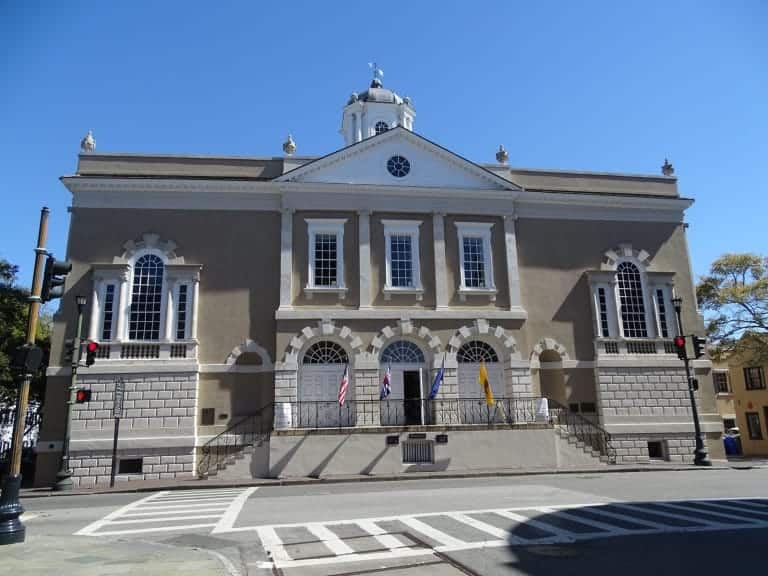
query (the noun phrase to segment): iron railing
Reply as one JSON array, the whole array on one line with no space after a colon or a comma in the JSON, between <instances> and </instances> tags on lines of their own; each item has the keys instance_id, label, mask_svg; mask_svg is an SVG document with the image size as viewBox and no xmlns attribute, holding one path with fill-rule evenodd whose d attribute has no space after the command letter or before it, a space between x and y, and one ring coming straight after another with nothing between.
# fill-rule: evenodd
<instances>
[{"instance_id":1,"label":"iron railing","mask_svg":"<svg viewBox=\"0 0 768 576\"><path fill-rule=\"evenodd\" d=\"M206 477L212 470L217 470L225 464L228 459L238 454L247 446L260 444L269 434L273 427L274 404L270 403L259 408L255 414L247 416L235 422L224 431L208 441L200 449L200 456L197 463L197 473L199 477Z\"/></svg>"},{"instance_id":2,"label":"iron railing","mask_svg":"<svg viewBox=\"0 0 768 576\"><path fill-rule=\"evenodd\" d=\"M492 405L488 405L484 398L470 398L425 400L421 399L349 400L341 407L336 401L315 401L277 402L276 411L279 428L302 428L306 429L341 428L368 426L460 425L507 425L538 422L547 422L551 419L540 397L496 398Z\"/></svg>"},{"instance_id":3,"label":"iron railing","mask_svg":"<svg viewBox=\"0 0 768 576\"><path fill-rule=\"evenodd\" d=\"M563 428L568 436L582 442L593 451L608 459L610 463L616 463L616 455L610 434L597 424L578 413L572 412L565 407L550 398L549 402L549 411L555 425Z\"/></svg>"},{"instance_id":4,"label":"iron railing","mask_svg":"<svg viewBox=\"0 0 768 576\"><path fill-rule=\"evenodd\" d=\"M16 415L15 406L0 408L0 462L4 461L9 458L12 444L13 429L15 425ZM26 414L24 432L22 442L22 449L26 451L36 446L42 417L39 404L31 404L28 408Z\"/></svg>"}]
</instances>

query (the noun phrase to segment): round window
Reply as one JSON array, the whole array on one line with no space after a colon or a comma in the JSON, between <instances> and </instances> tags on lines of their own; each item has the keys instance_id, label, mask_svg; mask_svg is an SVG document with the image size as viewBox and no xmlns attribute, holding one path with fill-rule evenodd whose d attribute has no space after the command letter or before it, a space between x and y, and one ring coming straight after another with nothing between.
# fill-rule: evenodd
<instances>
[{"instance_id":1,"label":"round window","mask_svg":"<svg viewBox=\"0 0 768 576\"><path fill-rule=\"evenodd\" d=\"M387 168L390 174L399 178L405 177L410 172L410 163L404 156L395 155L390 158L387 163Z\"/></svg>"},{"instance_id":2,"label":"round window","mask_svg":"<svg viewBox=\"0 0 768 576\"><path fill-rule=\"evenodd\" d=\"M375 134L378 135L384 132L388 131L389 127L386 122L380 121L375 123Z\"/></svg>"}]
</instances>

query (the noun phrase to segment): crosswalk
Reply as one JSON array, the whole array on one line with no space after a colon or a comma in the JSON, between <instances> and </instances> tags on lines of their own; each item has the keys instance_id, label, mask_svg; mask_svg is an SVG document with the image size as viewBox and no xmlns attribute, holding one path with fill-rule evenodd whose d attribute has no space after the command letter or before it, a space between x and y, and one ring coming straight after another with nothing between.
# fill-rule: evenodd
<instances>
[{"instance_id":1,"label":"crosswalk","mask_svg":"<svg viewBox=\"0 0 768 576\"><path fill-rule=\"evenodd\" d=\"M329 564L387 560L484 548L569 543L590 539L663 533L768 528L768 498L669 501L633 503L626 502L470 510L318 522L223 528L217 532L256 531L270 560L259 565L264 568L288 569Z\"/></svg>"},{"instance_id":2,"label":"crosswalk","mask_svg":"<svg viewBox=\"0 0 768 576\"><path fill-rule=\"evenodd\" d=\"M119 509L78 531L75 535L94 536L107 536L196 529L227 530L232 528L237 517L248 498L255 492L258 488L234 489L211 489L188 491L163 491L154 493Z\"/></svg>"}]
</instances>

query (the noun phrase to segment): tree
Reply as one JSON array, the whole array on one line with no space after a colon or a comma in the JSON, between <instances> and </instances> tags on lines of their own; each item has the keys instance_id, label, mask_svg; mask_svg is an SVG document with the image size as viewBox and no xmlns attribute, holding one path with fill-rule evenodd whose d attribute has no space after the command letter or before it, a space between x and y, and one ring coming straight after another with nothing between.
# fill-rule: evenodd
<instances>
[{"instance_id":1,"label":"tree","mask_svg":"<svg viewBox=\"0 0 768 576\"><path fill-rule=\"evenodd\" d=\"M704 310L707 321L707 334L713 346L713 358L717 359L736 353L760 362L768 361L768 258L755 254L725 254L713 262L710 272L707 276L702 277L697 287L697 296L700 307Z\"/></svg>"},{"instance_id":2,"label":"tree","mask_svg":"<svg viewBox=\"0 0 768 576\"><path fill-rule=\"evenodd\" d=\"M18 271L18 266L0 258L0 402L5 398L14 399L16 392L16 384L9 366L14 350L25 342L29 305L28 301L29 291L16 285L16 278ZM47 352L49 348L51 317L41 313L35 342ZM38 398L42 387L42 377L37 376L32 383L31 394L32 398Z\"/></svg>"}]
</instances>

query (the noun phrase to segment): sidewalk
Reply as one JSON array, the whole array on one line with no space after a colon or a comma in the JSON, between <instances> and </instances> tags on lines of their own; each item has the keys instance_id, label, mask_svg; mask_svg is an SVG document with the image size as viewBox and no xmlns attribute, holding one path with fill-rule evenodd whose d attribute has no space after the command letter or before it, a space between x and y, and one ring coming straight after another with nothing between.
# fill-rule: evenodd
<instances>
[{"instance_id":1,"label":"sidewalk","mask_svg":"<svg viewBox=\"0 0 768 576\"><path fill-rule=\"evenodd\" d=\"M226 560L213 553L196 548L178 547L134 540L128 541L67 537L39 536L31 529L24 543L2 546L2 573L20 576L58 575L97 576L114 576L139 573L143 576L164 576L177 574L187 576L223 576L233 573L227 569Z\"/></svg>"},{"instance_id":2,"label":"sidewalk","mask_svg":"<svg viewBox=\"0 0 768 576\"><path fill-rule=\"evenodd\" d=\"M442 472L438 471L422 472L414 472L386 475L352 475L269 479L261 478L236 480L198 479L155 481L119 481L113 489L108 486L76 490L69 492L54 492L50 487L21 489L21 498L30 498L54 496L151 492L163 490L187 490L205 488L215 488L283 486L362 482L403 481L425 479L446 479L574 474L602 474L634 472L723 470L768 467L768 462L763 460L730 462L725 460L714 460L712 467L699 467L689 464L656 463L632 465L614 465L599 467L522 470L518 469L497 469Z\"/></svg>"}]
</instances>

